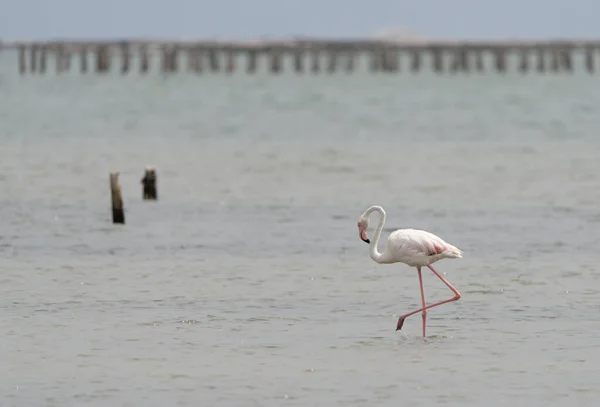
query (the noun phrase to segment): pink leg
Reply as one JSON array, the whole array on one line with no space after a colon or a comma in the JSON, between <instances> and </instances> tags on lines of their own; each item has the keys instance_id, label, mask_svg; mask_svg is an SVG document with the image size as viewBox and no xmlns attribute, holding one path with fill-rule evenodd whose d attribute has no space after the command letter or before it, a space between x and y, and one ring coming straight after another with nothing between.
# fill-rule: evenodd
<instances>
[{"instance_id":1,"label":"pink leg","mask_svg":"<svg viewBox=\"0 0 600 407\"><path fill-rule=\"evenodd\" d=\"M422 304L423 309L422 314L423 338L424 337L426 337L426 315L427 317L426 304L425 299L423 282L422 278L421 267L417 267L420 285Z\"/></svg>"},{"instance_id":2,"label":"pink leg","mask_svg":"<svg viewBox=\"0 0 600 407\"><path fill-rule=\"evenodd\" d=\"M396 331L402 328L405 318L415 314L440 305L450 302L456 301L461 298L461 295L457 289L448 281L443 277L430 265L426 266L455 294L454 297L449 299L432 304L428 306L423 306L422 308L401 316L399 318Z\"/></svg>"}]
</instances>

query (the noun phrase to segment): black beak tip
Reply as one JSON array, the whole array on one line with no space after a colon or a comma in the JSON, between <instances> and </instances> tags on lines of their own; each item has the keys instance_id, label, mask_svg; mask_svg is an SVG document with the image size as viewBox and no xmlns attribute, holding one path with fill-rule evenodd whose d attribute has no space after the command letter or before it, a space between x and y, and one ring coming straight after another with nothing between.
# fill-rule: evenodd
<instances>
[{"instance_id":1,"label":"black beak tip","mask_svg":"<svg viewBox=\"0 0 600 407\"><path fill-rule=\"evenodd\" d=\"M370 239L366 239L366 240L363 239L364 242L368 244L370 244Z\"/></svg>"}]
</instances>

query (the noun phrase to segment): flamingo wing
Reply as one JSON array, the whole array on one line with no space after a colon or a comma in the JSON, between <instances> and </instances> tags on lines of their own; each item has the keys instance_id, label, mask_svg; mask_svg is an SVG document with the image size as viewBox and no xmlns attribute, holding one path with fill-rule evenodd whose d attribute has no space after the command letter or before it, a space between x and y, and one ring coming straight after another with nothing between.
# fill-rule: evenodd
<instances>
[{"instance_id":1,"label":"flamingo wing","mask_svg":"<svg viewBox=\"0 0 600 407\"><path fill-rule=\"evenodd\" d=\"M389 249L394 252L400 255L412 256L429 256L438 255L450 248L450 245L436 235L425 231L412 229L400 229L391 233L388 241Z\"/></svg>"}]
</instances>

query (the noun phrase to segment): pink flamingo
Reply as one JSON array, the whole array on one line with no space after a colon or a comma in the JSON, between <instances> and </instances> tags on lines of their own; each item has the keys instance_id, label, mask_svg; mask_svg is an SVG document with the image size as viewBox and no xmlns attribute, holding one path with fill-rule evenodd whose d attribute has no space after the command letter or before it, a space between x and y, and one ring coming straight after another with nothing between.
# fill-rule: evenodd
<instances>
[{"instance_id":1,"label":"pink flamingo","mask_svg":"<svg viewBox=\"0 0 600 407\"><path fill-rule=\"evenodd\" d=\"M359 238L370 245L370 257L379 264L388 264L400 262L417 268L420 284L422 308L416 310L400 316L398 321L396 330L400 330L406 318L421 311L423 323L423 337L426 337L426 325L427 309L458 300L462 297L457 289L430 265L444 258L462 258L462 251L434 234L422 230L408 229L399 229L392 232L389 236L383 253L378 252L377 247L386 218L386 214L381 206L371 206L358 219ZM452 298L426 306L421 270L422 266L426 266L455 294ZM380 212L380 221L374 233L374 241L368 240L367 231L369 217L374 212Z\"/></svg>"}]
</instances>

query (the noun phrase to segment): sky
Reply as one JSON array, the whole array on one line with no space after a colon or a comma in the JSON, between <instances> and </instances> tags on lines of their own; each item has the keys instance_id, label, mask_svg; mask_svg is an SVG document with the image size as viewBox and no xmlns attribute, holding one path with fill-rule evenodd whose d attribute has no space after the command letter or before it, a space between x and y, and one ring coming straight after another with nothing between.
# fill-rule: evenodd
<instances>
[{"instance_id":1,"label":"sky","mask_svg":"<svg viewBox=\"0 0 600 407\"><path fill-rule=\"evenodd\" d=\"M0 40L101 39L147 37L176 39L181 38L217 38L234 39L289 38L297 36L362 38L368 37L381 28L394 27L408 29L425 38L466 39L600 38L600 0L325 0L122 0L0 0Z\"/></svg>"}]
</instances>

